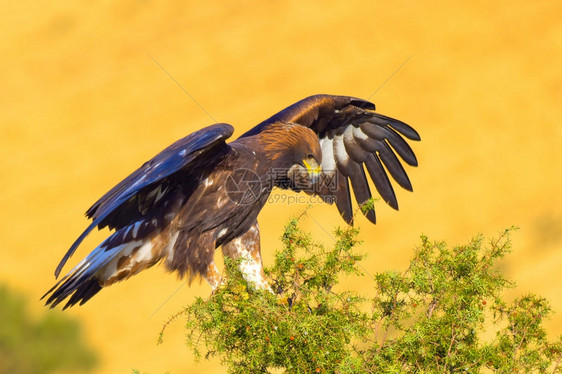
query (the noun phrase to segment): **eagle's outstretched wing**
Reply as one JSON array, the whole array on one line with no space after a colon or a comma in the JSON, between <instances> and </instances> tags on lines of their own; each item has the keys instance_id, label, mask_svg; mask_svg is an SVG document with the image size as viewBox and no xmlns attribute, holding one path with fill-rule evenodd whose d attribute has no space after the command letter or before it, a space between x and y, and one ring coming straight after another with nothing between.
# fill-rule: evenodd
<instances>
[{"instance_id":1,"label":"eagle's outstretched wing","mask_svg":"<svg viewBox=\"0 0 562 374\"><path fill-rule=\"evenodd\" d=\"M311 128L318 136L322 151L322 175L318 189L311 191L323 197L335 197L335 202L341 215L348 223L352 222L353 216L349 182L351 182L356 200L360 205L372 197L363 165L364 165L381 197L394 209L398 209L397 199L388 174L403 188L412 191L412 185L397 155L410 166L417 166L416 156L403 137L413 140L420 140L419 134L410 126L402 122L375 112L375 105L369 101L347 96L315 95L304 99L290 106L261 123L246 133L242 137L257 134L271 124L278 122L292 122ZM374 223L376 219L374 209L366 212L367 218ZM329 202L334 199L324 199Z\"/></svg>"},{"instance_id":2,"label":"eagle's outstretched wing","mask_svg":"<svg viewBox=\"0 0 562 374\"><path fill-rule=\"evenodd\" d=\"M65 255L56 269L55 276L59 275L64 265L87 235L96 227L101 228L108 226L112 229L121 229L137 221L157 203L164 201L174 183L174 177L179 171L187 169L202 154L207 154L219 145L224 145L225 140L232 135L234 128L228 124L214 124L193 133L177 141L151 159L101 197L85 214L93 221L73 244Z\"/></svg>"}]
</instances>

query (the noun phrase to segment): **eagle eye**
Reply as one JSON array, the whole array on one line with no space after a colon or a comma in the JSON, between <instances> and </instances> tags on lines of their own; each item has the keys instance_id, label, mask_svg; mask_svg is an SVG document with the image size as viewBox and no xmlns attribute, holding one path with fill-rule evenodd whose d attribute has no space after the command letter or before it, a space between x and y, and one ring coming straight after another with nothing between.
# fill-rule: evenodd
<instances>
[{"instance_id":1,"label":"eagle eye","mask_svg":"<svg viewBox=\"0 0 562 374\"><path fill-rule=\"evenodd\" d=\"M313 154L309 153L306 157L309 159L313 159L314 158Z\"/></svg>"}]
</instances>

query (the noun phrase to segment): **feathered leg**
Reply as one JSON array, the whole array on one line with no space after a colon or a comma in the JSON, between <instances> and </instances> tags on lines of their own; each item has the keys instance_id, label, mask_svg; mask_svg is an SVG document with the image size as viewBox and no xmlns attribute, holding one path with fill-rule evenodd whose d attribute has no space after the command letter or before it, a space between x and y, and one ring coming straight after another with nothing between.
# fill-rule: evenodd
<instances>
[{"instance_id":1,"label":"feathered leg","mask_svg":"<svg viewBox=\"0 0 562 374\"><path fill-rule=\"evenodd\" d=\"M220 273L213 260L213 262L207 267L207 270L204 276L204 277L211 286L213 290L213 291L221 284L221 280L222 278Z\"/></svg>"},{"instance_id":2,"label":"feathered leg","mask_svg":"<svg viewBox=\"0 0 562 374\"><path fill-rule=\"evenodd\" d=\"M240 266L241 273L246 281L257 289L266 289L272 291L265 277L261 255L259 227L256 221L247 232L222 246L223 254L233 259L241 259Z\"/></svg>"}]
</instances>

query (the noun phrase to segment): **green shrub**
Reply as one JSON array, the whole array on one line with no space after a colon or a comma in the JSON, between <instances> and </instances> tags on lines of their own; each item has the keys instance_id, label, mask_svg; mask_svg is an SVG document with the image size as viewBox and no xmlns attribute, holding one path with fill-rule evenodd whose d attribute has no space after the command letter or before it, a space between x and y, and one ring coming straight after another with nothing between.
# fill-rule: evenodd
<instances>
[{"instance_id":1,"label":"green shrub","mask_svg":"<svg viewBox=\"0 0 562 374\"><path fill-rule=\"evenodd\" d=\"M497 372L501 373L562 372L558 365L562 355L562 338L552 342L548 340L542 324L551 312L547 301L535 295L527 295L508 304L502 297L502 290L515 285L503 277L496 264L510 249L510 228L488 243L480 235L465 245L450 247L441 242L433 242L423 235L408 268L403 272L383 272L364 280L378 291L374 298L369 299L335 287L341 275L362 273L360 265L361 255L355 252L358 230L351 227L335 230L335 245L329 249L314 243L309 234L301 231L296 218L287 225L282 238L283 248L277 252L274 265L265 271L276 294L253 290L243 279L234 261L226 261L226 282L208 299L200 298L170 319L162 331L161 338L168 323L182 316L186 318L187 344L199 358L217 356L230 373L266 373L271 369L281 369L287 373L372 373Z\"/></svg>"}]
</instances>

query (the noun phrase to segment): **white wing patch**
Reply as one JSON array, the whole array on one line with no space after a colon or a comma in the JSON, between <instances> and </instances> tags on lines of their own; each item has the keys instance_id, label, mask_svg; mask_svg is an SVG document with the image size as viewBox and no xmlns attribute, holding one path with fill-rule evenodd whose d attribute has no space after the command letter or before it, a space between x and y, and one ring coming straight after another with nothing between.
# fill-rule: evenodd
<instances>
[{"instance_id":1,"label":"white wing patch","mask_svg":"<svg viewBox=\"0 0 562 374\"><path fill-rule=\"evenodd\" d=\"M368 157L369 153L363 150L359 144L358 145L356 135L357 131L354 131L356 128L350 125L345 131L343 135L343 140L346 152L353 160L359 163L363 163L366 159ZM360 134L364 135L359 129Z\"/></svg>"},{"instance_id":2,"label":"white wing patch","mask_svg":"<svg viewBox=\"0 0 562 374\"><path fill-rule=\"evenodd\" d=\"M370 139L359 127L351 126L352 128L352 133L355 139L362 140L368 140Z\"/></svg>"},{"instance_id":3,"label":"white wing patch","mask_svg":"<svg viewBox=\"0 0 562 374\"><path fill-rule=\"evenodd\" d=\"M333 149L334 157L336 165L341 165L345 168L345 167L349 161L349 157L346 151L345 146L343 140L343 136L338 135L334 137L333 144Z\"/></svg>"},{"instance_id":4,"label":"white wing patch","mask_svg":"<svg viewBox=\"0 0 562 374\"><path fill-rule=\"evenodd\" d=\"M333 147L333 141L328 138L320 138L320 144L322 151L322 168L324 173L329 174L333 174L336 169L336 165L334 156Z\"/></svg>"}]
</instances>

